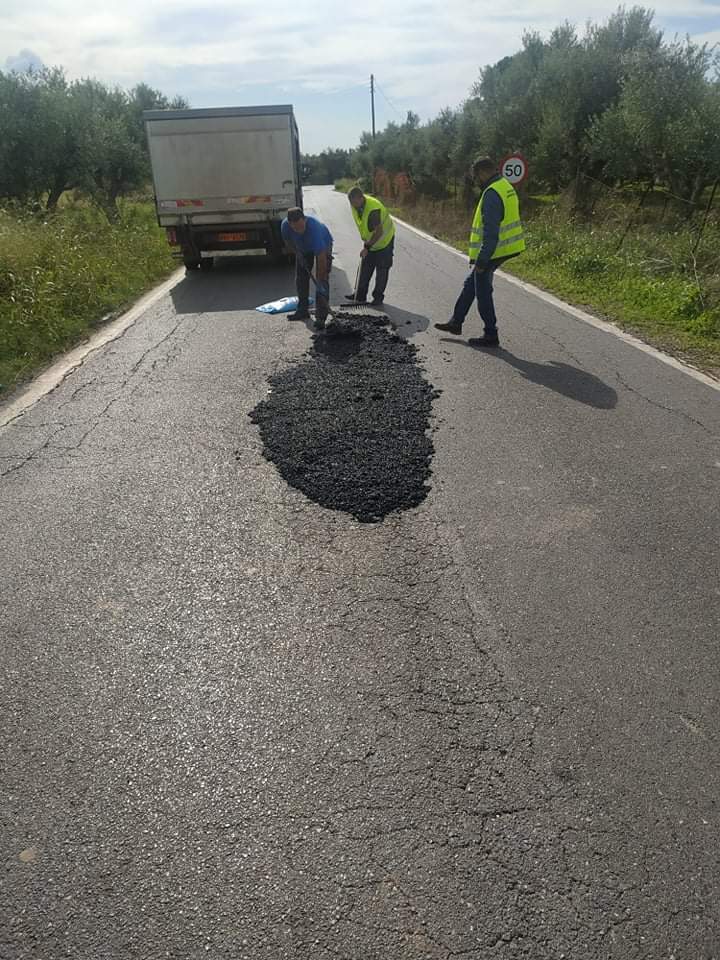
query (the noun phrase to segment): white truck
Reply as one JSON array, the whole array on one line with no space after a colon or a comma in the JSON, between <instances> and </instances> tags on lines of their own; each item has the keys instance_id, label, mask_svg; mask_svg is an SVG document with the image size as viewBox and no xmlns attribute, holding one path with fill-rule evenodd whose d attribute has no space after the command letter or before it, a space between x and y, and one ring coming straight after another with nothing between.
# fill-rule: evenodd
<instances>
[{"instance_id":1,"label":"white truck","mask_svg":"<svg viewBox=\"0 0 720 960\"><path fill-rule=\"evenodd\" d=\"M280 257L284 251L279 227L289 207L302 205L299 139L292 105L144 111L151 163L158 223L166 229L168 241L188 269L211 269L215 257L263 253Z\"/></svg>"}]
</instances>

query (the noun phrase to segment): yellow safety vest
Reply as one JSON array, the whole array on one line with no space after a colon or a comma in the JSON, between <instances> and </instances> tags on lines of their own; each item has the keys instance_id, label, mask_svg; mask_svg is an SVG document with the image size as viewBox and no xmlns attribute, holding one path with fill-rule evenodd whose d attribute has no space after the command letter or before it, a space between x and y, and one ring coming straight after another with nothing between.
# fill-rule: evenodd
<instances>
[{"instance_id":1,"label":"yellow safety vest","mask_svg":"<svg viewBox=\"0 0 720 960\"><path fill-rule=\"evenodd\" d=\"M491 255L490 259L497 259L518 254L524 251L526 247L519 210L519 198L513 186L506 178L502 177L484 190L477 205L471 229L468 253L470 260L476 260L482 245L483 234L482 203L486 191L491 189L496 191L502 199L504 208L504 216L499 229L498 243Z\"/></svg>"},{"instance_id":2,"label":"yellow safety vest","mask_svg":"<svg viewBox=\"0 0 720 960\"><path fill-rule=\"evenodd\" d=\"M391 216L382 202L375 198L366 194L361 214L355 207L350 208L363 241L368 241L372 235L374 231L369 229L368 222L370 213L376 210L380 211L381 223L383 230L379 240L371 247L371 251L378 251L386 248L395 236L395 228Z\"/></svg>"}]
</instances>

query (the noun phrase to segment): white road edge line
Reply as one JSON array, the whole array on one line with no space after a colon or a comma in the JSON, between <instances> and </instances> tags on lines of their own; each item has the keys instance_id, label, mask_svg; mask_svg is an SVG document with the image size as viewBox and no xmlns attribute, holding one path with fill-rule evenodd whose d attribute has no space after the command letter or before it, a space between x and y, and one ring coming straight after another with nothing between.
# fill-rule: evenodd
<instances>
[{"instance_id":1,"label":"white road edge line","mask_svg":"<svg viewBox=\"0 0 720 960\"><path fill-rule=\"evenodd\" d=\"M0 405L0 429L19 417L41 399L56 388L76 369L81 366L89 355L116 339L138 320L150 307L165 296L186 274L182 267L173 273L168 279L141 297L129 310L97 332L86 342L64 354L42 373L38 375L18 397L4 406Z\"/></svg>"},{"instance_id":2,"label":"white road edge line","mask_svg":"<svg viewBox=\"0 0 720 960\"><path fill-rule=\"evenodd\" d=\"M581 310L542 290L503 271L499 271L502 279L520 288L573 317L597 329L612 335L665 364L682 372L717 391L720 391L720 381L698 370L691 365L666 354L610 323ZM468 260L467 256L455 248L397 217L392 217L396 222L410 231L466 261Z\"/></svg>"}]
</instances>

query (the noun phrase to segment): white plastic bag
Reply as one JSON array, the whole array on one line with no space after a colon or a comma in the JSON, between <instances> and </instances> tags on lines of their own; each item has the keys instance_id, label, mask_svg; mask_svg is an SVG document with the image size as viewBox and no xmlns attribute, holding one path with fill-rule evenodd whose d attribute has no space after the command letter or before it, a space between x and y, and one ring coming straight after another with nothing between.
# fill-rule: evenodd
<instances>
[{"instance_id":1,"label":"white plastic bag","mask_svg":"<svg viewBox=\"0 0 720 960\"><path fill-rule=\"evenodd\" d=\"M296 295L292 297L286 297L259 306L255 308L257 311L269 314L274 314L285 313L297 310L299 299ZM312 305L315 299L311 296L308 303Z\"/></svg>"}]
</instances>

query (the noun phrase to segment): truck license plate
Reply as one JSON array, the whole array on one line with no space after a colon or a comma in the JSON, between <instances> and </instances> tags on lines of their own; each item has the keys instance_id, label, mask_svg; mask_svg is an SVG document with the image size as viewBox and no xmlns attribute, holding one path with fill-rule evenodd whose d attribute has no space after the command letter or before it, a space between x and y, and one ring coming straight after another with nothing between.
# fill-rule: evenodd
<instances>
[{"instance_id":1,"label":"truck license plate","mask_svg":"<svg viewBox=\"0 0 720 960\"><path fill-rule=\"evenodd\" d=\"M228 242L247 241L247 234L243 232L223 232L216 235L219 242Z\"/></svg>"}]
</instances>

